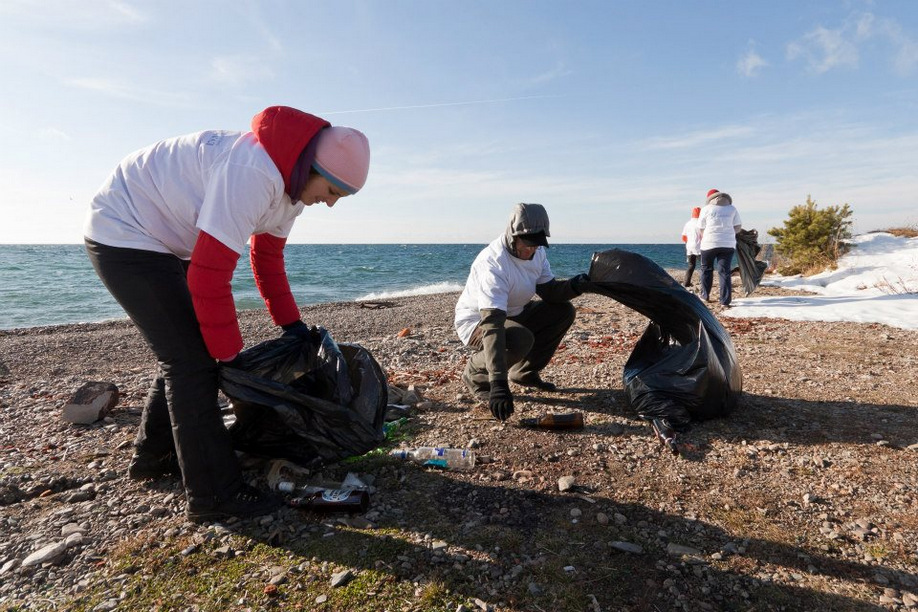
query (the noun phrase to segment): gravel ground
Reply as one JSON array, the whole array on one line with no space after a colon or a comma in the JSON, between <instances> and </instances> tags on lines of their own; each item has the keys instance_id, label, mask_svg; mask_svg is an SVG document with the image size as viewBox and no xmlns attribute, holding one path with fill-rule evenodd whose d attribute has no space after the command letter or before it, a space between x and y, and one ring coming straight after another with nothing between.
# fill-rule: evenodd
<instances>
[{"instance_id":1,"label":"gravel ground","mask_svg":"<svg viewBox=\"0 0 918 612\"><path fill-rule=\"evenodd\" d=\"M473 610L918 610L918 332L868 324L730 319L715 311L734 339L744 377L744 396L730 418L699 423L680 438L681 457L662 452L649 427L630 412L622 393L621 369L648 321L607 298L587 295L576 300L578 319L544 375L562 388L556 394L517 389L517 415L501 425L458 382L467 355L450 326L455 293L389 300L372 309L353 302L303 308L305 322L324 325L338 341L360 343L373 353L394 385L420 392L408 429L411 444L474 447L480 461L472 471L442 473L381 456L357 466L374 487L369 513L339 520L286 508L265 519L228 525L194 525L185 521L182 489L176 481L133 482L125 476L132 442L152 369L152 357L128 321L0 331L0 607L7 609L297 609L306 593L318 610ZM158 579L175 580L196 555L215 568L235 557L250 560L246 573L233 577L233 596L222 595L217 585L193 597L179 587L149 603ZM62 422L62 406L85 381L112 381L122 393L119 403L105 420L85 427ZM570 433L517 428L516 418L572 409L584 412L587 427ZM239 315L249 345L275 335L265 311L247 311ZM362 578L380 580L347 600L341 583ZM314 479L338 480L352 467L331 465ZM265 462L245 457L248 477L263 479ZM262 566L254 559L265 551L239 539L285 554ZM398 552L376 550L381 537ZM788 292L761 287L761 294Z\"/></svg>"}]
</instances>

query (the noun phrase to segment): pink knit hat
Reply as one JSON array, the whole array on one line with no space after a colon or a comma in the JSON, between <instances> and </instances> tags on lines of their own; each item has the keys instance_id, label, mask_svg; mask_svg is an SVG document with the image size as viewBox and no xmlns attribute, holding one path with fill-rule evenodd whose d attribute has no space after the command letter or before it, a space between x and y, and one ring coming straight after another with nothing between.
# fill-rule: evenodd
<instances>
[{"instance_id":1,"label":"pink knit hat","mask_svg":"<svg viewBox=\"0 0 918 612\"><path fill-rule=\"evenodd\" d=\"M313 167L332 184L350 194L357 193L364 185L368 175L370 156L368 140L363 133L353 128L338 126L333 126L322 130L319 134Z\"/></svg>"}]
</instances>

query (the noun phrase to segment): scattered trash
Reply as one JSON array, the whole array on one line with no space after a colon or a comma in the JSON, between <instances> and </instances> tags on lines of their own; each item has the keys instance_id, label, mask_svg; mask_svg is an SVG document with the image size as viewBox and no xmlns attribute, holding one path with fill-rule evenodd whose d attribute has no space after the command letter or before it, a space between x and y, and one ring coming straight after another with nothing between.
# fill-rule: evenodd
<instances>
[{"instance_id":1,"label":"scattered trash","mask_svg":"<svg viewBox=\"0 0 918 612\"><path fill-rule=\"evenodd\" d=\"M585 426L582 412L570 412L572 413L559 414L551 413L540 416L542 417L520 419L519 423L520 427L561 430L581 429Z\"/></svg>"},{"instance_id":2,"label":"scattered trash","mask_svg":"<svg viewBox=\"0 0 918 612\"><path fill-rule=\"evenodd\" d=\"M413 449L396 449L391 451L389 455L402 459L410 459L426 465L448 469L471 469L475 464L475 452L465 449L438 447L420 447Z\"/></svg>"},{"instance_id":3,"label":"scattered trash","mask_svg":"<svg viewBox=\"0 0 918 612\"><path fill-rule=\"evenodd\" d=\"M386 422L383 427L385 436L387 440L393 438L399 429L408 422L408 418L403 417L393 421Z\"/></svg>"},{"instance_id":4,"label":"scattered trash","mask_svg":"<svg viewBox=\"0 0 918 612\"><path fill-rule=\"evenodd\" d=\"M280 484L284 482L294 482L298 480L305 480L311 475L311 471L289 461L279 459L271 462L266 478L269 486L273 489L279 490Z\"/></svg>"},{"instance_id":5,"label":"scattered trash","mask_svg":"<svg viewBox=\"0 0 918 612\"><path fill-rule=\"evenodd\" d=\"M329 489L310 487L304 487L293 491L294 497L286 501L291 507L324 513L344 512L365 513L369 507L370 498L368 491L351 488Z\"/></svg>"}]
</instances>

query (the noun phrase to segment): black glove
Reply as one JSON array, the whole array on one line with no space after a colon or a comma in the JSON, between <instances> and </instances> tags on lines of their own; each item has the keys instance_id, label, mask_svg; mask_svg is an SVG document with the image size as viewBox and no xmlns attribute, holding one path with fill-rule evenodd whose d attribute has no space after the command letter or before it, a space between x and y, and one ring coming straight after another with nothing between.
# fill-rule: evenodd
<instances>
[{"instance_id":1,"label":"black glove","mask_svg":"<svg viewBox=\"0 0 918 612\"><path fill-rule=\"evenodd\" d=\"M579 295L592 290L592 284L588 274L582 273L570 278L569 281L573 290Z\"/></svg>"},{"instance_id":2,"label":"black glove","mask_svg":"<svg viewBox=\"0 0 918 612\"><path fill-rule=\"evenodd\" d=\"M490 381L489 407L493 416L501 421L505 421L514 412L513 397L507 380Z\"/></svg>"},{"instance_id":3,"label":"black glove","mask_svg":"<svg viewBox=\"0 0 918 612\"><path fill-rule=\"evenodd\" d=\"M310 333L310 328L301 320L296 320L298 321L281 326L284 331L283 336L308 336Z\"/></svg>"}]
</instances>

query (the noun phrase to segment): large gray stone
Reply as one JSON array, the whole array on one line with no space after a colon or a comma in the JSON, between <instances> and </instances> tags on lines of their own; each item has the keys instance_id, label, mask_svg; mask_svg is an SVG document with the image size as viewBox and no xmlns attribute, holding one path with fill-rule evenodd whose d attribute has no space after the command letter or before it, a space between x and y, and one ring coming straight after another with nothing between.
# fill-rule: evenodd
<instances>
[{"instance_id":1,"label":"large gray stone","mask_svg":"<svg viewBox=\"0 0 918 612\"><path fill-rule=\"evenodd\" d=\"M67 544L62 541L49 544L27 556L22 562L22 566L25 567L47 563L54 563L63 556L67 549Z\"/></svg>"},{"instance_id":2,"label":"large gray stone","mask_svg":"<svg viewBox=\"0 0 918 612\"><path fill-rule=\"evenodd\" d=\"M91 424L105 417L117 403L119 398L118 388L114 384L106 382L87 382L80 387L69 401L63 408L63 419L68 422L76 424Z\"/></svg>"}]
</instances>

